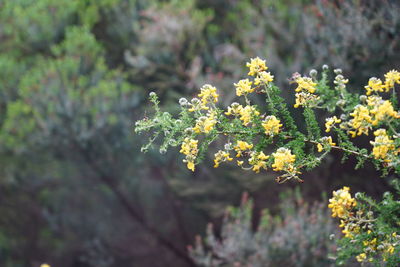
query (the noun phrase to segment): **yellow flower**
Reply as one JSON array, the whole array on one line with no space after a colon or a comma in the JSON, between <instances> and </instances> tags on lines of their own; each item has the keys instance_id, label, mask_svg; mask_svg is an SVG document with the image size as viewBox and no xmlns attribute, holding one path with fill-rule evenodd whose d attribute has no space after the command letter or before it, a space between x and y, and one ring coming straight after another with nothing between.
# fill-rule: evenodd
<instances>
[{"instance_id":1,"label":"yellow flower","mask_svg":"<svg viewBox=\"0 0 400 267\"><path fill-rule=\"evenodd\" d=\"M198 140L191 139L189 138L185 138L181 146L181 148L180 153L184 154L186 157L187 158L182 161L187 163L187 168L193 171L194 171L195 167L195 166L194 162L197 156L198 152Z\"/></svg>"},{"instance_id":2,"label":"yellow flower","mask_svg":"<svg viewBox=\"0 0 400 267\"><path fill-rule=\"evenodd\" d=\"M249 164L253 166L252 170L256 172L258 174L261 168L266 169L267 169L267 164L266 160L270 157L261 152L252 152L249 160Z\"/></svg>"},{"instance_id":3,"label":"yellow flower","mask_svg":"<svg viewBox=\"0 0 400 267\"><path fill-rule=\"evenodd\" d=\"M209 133L214 127L217 122L217 121L215 117L215 113L216 112L213 111L209 112L207 117L203 116L199 117L196 121L196 124L193 130L196 133Z\"/></svg>"},{"instance_id":4,"label":"yellow flower","mask_svg":"<svg viewBox=\"0 0 400 267\"><path fill-rule=\"evenodd\" d=\"M237 96L246 95L249 93L252 93L254 90L255 89L251 87L252 83L249 79L243 79L236 83L234 84L236 88L236 94Z\"/></svg>"},{"instance_id":5,"label":"yellow flower","mask_svg":"<svg viewBox=\"0 0 400 267\"><path fill-rule=\"evenodd\" d=\"M234 145L234 149L237 153L236 157L240 157L242 156L242 152L247 151L245 150L249 150L253 148L253 145L248 143L244 141L240 141L241 140L237 141L237 143L235 147Z\"/></svg>"},{"instance_id":6,"label":"yellow flower","mask_svg":"<svg viewBox=\"0 0 400 267\"><path fill-rule=\"evenodd\" d=\"M391 90L389 89L394 88L395 83L400 84L400 72L395 70L392 70L385 74L385 82L384 86L386 89L386 91Z\"/></svg>"},{"instance_id":7,"label":"yellow flower","mask_svg":"<svg viewBox=\"0 0 400 267\"><path fill-rule=\"evenodd\" d=\"M352 207L356 206L356 200L353 198L351 196L349 187L344 187L341 189L333 192L333 197L329 200L330 204L328 206L332 211L332 217L347 218L347 217L351 211Z\"/></svg>"},{"instance_id":8,"label":"yellow flower","mask_svg":"<svg viewBox=\"0 0 400 267\"><path fill-rule=\"evenodd\" d=\"M272 155L274 158L274 162L272 165L274 171L284 171L293 172L294 168L293 164L295 161L296 156L292 154L291 155L291 150L287 149L288 148L281 147L274 153Z\"/></svg>"},{"instance_id":9,"label":"yellow flower","mask_svg":"<svg viewBox=\"0 0 400 267\"><path fill-rule=\"evenodd\" d=\"M266 65L266 61L261 59L258 57L250 59L250 62L247 62L246 65L249 69L248 75L250 76L254 76L259 73L263 71L265 71L269 68Z\"/></svg>"},{"instance_id":10,"label":"yellow flower","mask_svg":"<svg viewBox=\"0 0 400 267\"><path fill-rule=\"evenodd\" d=\"M233 102L229 108L228 106L228 111L224 113L227 115L232 115L236 116L240 115L243 108L243 106L235 102Z\"/></svg>"},{"instance_id":11,"label":"yellow flower","mask_svg":"<svg viewBox=\"0 0 400 267\"><path fill-rule=\"evenodd\" d=\"M336 124L341 122L342 121L335 116L329 118L328 119L327 117L325 125L326 129L325 131L328 132L330 132L331 128Z\"/></svg>"},{"instance_id":12,"label":"yellow flower","mask_svg":"<svg viewBox=\"0 0 400 267\"><path fill-rule=\"evenodd\" d=\"M318 152L322 152L324 147L328 146L334 146L337 144L332 141L332 137L330 136L328 137L322 137L320 140L321 143L319 143L317 144ZM323 145L324 143L324 146Z\"/></svg>"},{"instance_id":13,"label":"yellow flower","mask_svg":"<svg viewBox=\"0 0 400 267\"><path fill-rule=\"evenodd\" d=\"M390 139L385 129L379 129L374 132L375 138L375 140L370 142L373 146L373 148L372 153L375 159L381 159L387 161L385 162L390 162L391 160L391 156L395 156L397 155L399 151L396 151L395 148L394 144L394 140Z\"/></svg>"},{"instance_id":14,"label":"yellow flower","mask_svg":"<svg viewBox=\"0 0 400 267\"><path fill-rule=\"evenodd\" d=\"M372 122L372 118L370 112L368 108L362 105L358 105L354 108L356 109L351 113L349 114L354 118L349 121L349 126L355 129L353 130L355 131L349 131L350 135L351 133L353 138L357 135L365 134L368 135L369 129L371 126Z\"/></svg>"},{"instance_id":15,"label":"yellow flower","mask_svg":"<svg viewBox=\"0 0 400 267\"><path fill-rule=\"evenodd\" d=\"M274 77L270 72L263 71L257 74L259 75L255 78L254 83L255 85L264 84L268 84L268 83L273 81Z\"/></svg>"},{"instance_id":16,"label":"yellow flower","mask_svg":"<svg viewBox=\"0 0 400 267\"><path fill-rule=\"evenodd\" d=\"M296 78L295 81L298 85L296 89L295 90L296 92L300 92L304 91L308 92L312 94L315 93L317 84L309 77L302 77L300 76Z\"/></svg>"},{"instance_id":17,"label":"yellow flower","mask_svg":"<svg viewBox=\"0 0 400 267\"><path fill-rule=\"evenodd\" d=\"M386 250L387 253L392 254L394 253L394 249L395 250L393 245L389 245Z\"/></svg>"},{"instance_id":18,"label":"yellow flower","mask_svg":"<svg viewBox=\"0 0 400 267\"><path fill-rule=\"evenodd\" d=\"M217 89L214 87L208 84L206 84L202 86L200 94L198 94L198 96L201 100L201 102L202 106L206 106L209 103L216 103L218 100L219 95L218 95L216 91Z\"/></svg>"},{"instance_id":19,"label":"yellow flower","mask_svg":"<svg viewBox=\"0 0 400 267\"><path fill-rule=\"evenodd\" d=\"M381 80L375 77L373 77L369 79L368 85L364 87L367 90L366 95L370 95L373 92L383 92L385 88Z\"/></svg>"},{"instance_id":20,"label":"yellow flower","mask_svg":"<svg viewBox=\"0 0 400 267\"><path fill-rule=\"evenodd\" d=\"M372 108L370 112L372 116L372 125L375 126L386 118L389 117L396 118L400 118L400 114L394 110L394 109L391 102L387 100L382 100L382 98L378 96L369 96L367 100L368 106Z\"/></svg>"},{"instance_id":21,"label":"yellow flower","mask_svg":"<svg viewBox=\"0 0 400 267\"><path fill-rule=\"evenodd\" d=\"M215 154L214 165L215 163L214 168L216 168L220 166L218 165L222 162L228 161L232 161L234 159L230 157L229 152L220 150Z\"/></svg>"},{"instance_id":22,"label":"yellow flower","mask_svg":"<svg viewBox=\"0 0 400 267\"><path fill-rule=\"evenodd\" d=\"M50 267L50 265L45 263L43 264L41 264L40 267Z\"/></svg>"},{"instance_id":23,"label":"yellow flower","mask_svg":"<svg viewBox=\"0 0 400 267\"><path fill-rule=\"evenodd\" d=\"M256 110L254 106L246 106L240 110L240 120L242 120L242 124L245 126L246 126L251 122L252 118L252 117L260 115L260 113Z\"/></svg>"},{"instance_id":24,"label":"yellow flower","mask_svg":"<svg viewBox=\"0 0 400 267\"><path fill-rule=\"evenodd\" d=\"M366 260L367 256L366 253L362 253L358 255L357 254L356 258L358 262L362 262Z\"/></svg>"},{"instance_id":25,"label":"yellow flower","mask_svg":"<svg viewBox=\"0 0 400 267\"><path fill-rule=\"evenodd\" d=\"M273 115L269 116L268 115L262 123L262 127L263 126L265 130L265 134L273 136L275 134L279 133L280 129L282 126L282 124L280 124L280 120L279 120Z\"/></svg>"},{"instance_id":26,"label":"yellow flower","mask_svg":"<svg viewBox=\"0 0 400 267\"><path fill-rule=\"evenodd\" d=\"M320 97L316 95L305 91L301 91L301 92L295 94L295 98L296 96L294 107L297 108L301 106L308 107L312 107L316 106Z\"/></svg>"}]
</instances>

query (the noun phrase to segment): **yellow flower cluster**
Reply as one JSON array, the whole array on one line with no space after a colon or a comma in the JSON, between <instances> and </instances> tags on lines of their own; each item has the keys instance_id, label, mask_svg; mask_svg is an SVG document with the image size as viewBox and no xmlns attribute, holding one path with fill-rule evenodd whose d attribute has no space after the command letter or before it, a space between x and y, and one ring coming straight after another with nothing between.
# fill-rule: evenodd
<instances>
[{"instance_id":1,"label":"yellow flower cluster","mask_svg":"<svg viewBox=\"0 0 400 267\"><path fill-rule=\"evenodd\" d=\"M200 94L198 96L201 100L202 106L206 108L203 109L209 109L205 106L209 103L214 103L218 102L218 98L219 96L216 91L217 89L214 87L208 84L204 84L200 90Z\"/></svg>"},{"instance_id":2,"label":"yellow flower cluster","mask_svg":"<svg viewBox=\"0 0 400 267\"><path fill-rule=\"evenodd\" d=\"M273 115L269 116L268 116L263 120L262 125L265 131L265 134L271 136L272 136L279 133L280 129L283 125L281 124L279 119L278 119Z\"/></svg>"},{"instance_id":3,"label":"yellow flower cluster","mask_svg":"<svg viewBox=\"0 0 400 267\"><path fill-rule=\"evenodd\" d=\"M325 148L329 147L334 146L337 144L332 141L332 137L330 136L328 137L323 137L320 139L320 143L317 144L317 146L318 152L322 152L324 149Z\"/></svg>"},{"instance_id":4,"label":"yellow flower cluster","mask_svg":"<svg viewBox=\"0 0 400 267\"><path fill-rule=\"evenodd\" d=\"M390 71L384 75L385 77L385 87L389 90L393 88L394 88L395 83L400 84L400 72L395 70L392 70Z\"/></svg>"},{"instance_id":5,"label":"yellow flower cluster","mask_svg":"<svg viewBox=\"0 0 400 267\"><path fill-rule=\"evenodd\" d=\"M249 164L253 166L252 170L256 172L257 173L259 173L261 168L265 169L266 171L267 167L267 163L266 160L270 157L266 155L261 151L262 152L253 152L252 151L251 156L249 159Z\"/></svg>"},{"instance_id":6,"label":"yellow flower cluster","mask_svg":"<svg viewBox=\"0 0 400 267\"><path fill-rule=\"evenodd\" d=\"M389 100L382 100L382 98L378 96L369 96L367 100L368 106L370 107L370 111L372 118L372 125L374 126L378 125L378 123L386 118L400 118L400 114L398 112L394 111L392 104Z\"/></svg>"},{"instance_id":7,"label":"yellow flower cluster","mask_svg":"<svg viewBox=\"0 0 400 267\"><path fill-rule=\"evenodd\" d=\"M260 114L256 109L254 106L248 106L250 105L246 106L240 110L240 119L242 122L244 126L248 126L248 124L252 121L252 117L255 117L260 115Z\"/></svg>"},{"instance_id":8,"label":"yellow flower cluster","mask_svg":"<svg viewBox=\"0 0 400 267\"><path fill-rule=\"evenodd\" d=\"M255 86L256 85L263 84L268 84L273 81L274 77L270 72L262 71L261 73L260 71L254 81Z\"/></svg>"},{"instance_id":9,"label":"yellow flower cluster","mask_svg":"<svg viewBox=\"0 0 400 267\"><path fill-rule=\"evenodd\" d=\"M250 76L254 76L255 77L254 81L254 85L258 85L262 84L266 85L273 81L274 77L270 72L265 72L268 68L266 65L266 61L261 59L258 57L254 58L252 58L246 65L249 69L248 75ZM244 93L238 94L238 89L236 90L238 96L239 96ZM255 91L253 89L250 91L247 89L247 91L251 92ZM242 91L246 91L246 90L240 89Z\"/></svg>"},{"instance_id":10,"label":"yellow flower cluster","mask_svg":"<svg viewBox=\"0 0 400 267\"><path fill-rule=\"evenodd\" d=\"M399 72L395 70L392 70L385 74L385 81L383 84L382 80L375 77L370 78L367 86L365 86L366 92L367 95L371 95L374 92L387 92L394 87L395 83L400 84L400 72Z\"/></svg>"},{"instance_id":11,"label":"yellow flower cluster","mask_svg":"<svg viewBox=\"0 0 400 267\"><path fill-rule=\"evenodd\" d=\"M232 161L233 159L232 157L231 159L229 152L220 150L213 156L215 156L214 163L214 168L220 167L219 166L221 162L229 161Z\"/></svg>"},{"instance_id":12,"label":"yellow flower cluster","mask_svg":"<svg viewBox=\"0 0 400 267\"><path fill-rule=\"evenodd\" d=\"M335 116L332 117L326 118L325 128L326 128L325 132L330 132L331 128L335 126L334 125L341 122L342 121Z\"/></svg>"},{"instance_id":13,"label":"yellow flower cluster","mask_svg":"<svg viewBox=\"0 0 400 267\"><path fill-rule=\"evenodd\" d=\"M181 146L180 154L181 153L183 154L187 157L182 161L187 163L187 168L193 171L194 171L195 167L195 163L194 162L197 156L198 152L198 140L191 139L189 138L185 138Z\"/></svg>"},{"instance_id":14,"label":"yellow flower cluster","mask_svg":"<svg viewBox=\"0 0 400 267\"><path fill-rule=\"evenodd\" d=\"M250 59L250 62L246 63L246 65L249 69L248 75L251 76L255 76L262 72L267 70L268 68L266 65L266 61L261 59L258 57Z\"/></svg>"},{"instance_id":15,"label":"yellow flower cluster","mask_svg":"<svg viewBox=\"0 0 400 267\"><path fill-rule=\"evenodd\" d=\"M375 159L381 159L385 161L385 162L389 162L393 160L393 159L399 152L399 150L395 151L394 141L387 134L387 133L385 129L379 129L374 132L375 138L375 140L370 142L373 146L373 148L372 153Z\"/></svg>"},{"instance_id":16,"label":"yellow flower cluster","mask_svg":"<svg viewBox=\"0 0 400 267\"><path fill-rule=\"evenodd\" d=\"M243 152L244 152L253 148L253 145L248 143L244 141L240 141L240 139L234 147L235 152L236 150L236 157L240 157L243 156Z\"/></svg>"},{"instance_id":17,"label":"yellow flower cluster","mask_svg":"<svg viewBox=\"0 0 400 267\"><path fill-rule=\"evenodd\" d=\"M369 129L371 126L372 122L372 118L369 109L365 106L361 105L357 105L352 113L349 114L353 117L348 123L349 126L355 130L350 130L349 133L350 134L354 137L357 135L365 134L368 135Z\"/></svg>"},{"instance_id":18,"label":"yellow flower cluster","mask_svg":"<svg viewBox=\"0 0 400 267\"><path fill-rule=\"evenodd\" d=\"M315 106L320 98L316 95L314 94L316 90L316 86L317 84L309 77L302 77L299 75L295 80L295 81L298 85L296 89L295 90L296 94L295 95L296 98L294 106L296 108L301 107L299 106L310 107Z\"/></svg>"},{"instance_id":19,"label":"yellow flower cluster","mask_svg":"<svg viewBox=\"0 0 400 267\"><path fill-rule=\"evenodd\" d=\"M202 116L197 119L195 127L193 127L193 131L198 134L201 133L209 133L214 127L217 122L215 111L210 111L209 113L208 111L208 116Z\"/></svg>"},{"instance_id":20,"label":"yellow flower cluster","mask_svg":"<svg viewBox=\"0 0 400 267\"><path fill-rule=\"evenodd\" d=\"M272 155L274 158L274 162L272 165L274 171L279 171L294 172L294 167L293 163L295 162L296 156L292 154L291 155L291 150L283 147L281 147L274 153Z\"/></svg>"},{"instance_id":21,"label":"yellow flower cluster","mask_svg":"<svg viewBox=\"0 0 400 267\"><path fill-rule=\"evenodd\" d=\"M308 92L312 94L315 93L317 84L309 77L302 77L300 76L296 78L295 81L298 85L296 89L295 88L295 92L300 92L304 91Z\"/></svg>"},{"instance_id":22,"label":"yellow flower cluster","mask_svg":"<svg viewBox=\"0 0 400 267\"><path fill-rule=\"evenodd\" d=\"M238 96L245 95L245 96L250 93L252 93L255 89L250 86L252 86L252 82L248 79L243 79L233 85L236 87L236 95Z\"/></svg>"},{"instance_id":23,"label":"yellow flower cluster","mask_svg":"<svg viewBox=\"0 0 400 267\"><path fill-rule=\"evenodd\" d=\"M230 115L239 116L239 118L244 126L248 126L248 125L252 120L252 118L260 115L260 114L256 109L254 106L250 106L248 105L244 107L238 103L234 102L235 103L232 103L227 112L225 112L226 115Z\"/></svg>"},{"instance_id":24,"label":"yellow flower cluster","mask_svg":"<svg viewBox=\"0 0 400 267\"><path fill-rule=\"evenodd\" d=\"M352 208L356 206L356 201L353 197L352 199L350 192L350 188L345 186L343 188L333 192L333 197L328 201L330 202L328 206L332 211L332 217L336 217L340 218L345 219L348 217L351 212Z\"/></svg>"},{"instance_id":25,"label":"yellow flower cluster","mask_svg":"<svg viewBox=\"0 0 400 267\"><path fill-rule=\"evenodd\" d=\"M368 135L370 130L373 126L377 126L382 121L393 118L400 118L400 113L395 111L392 104L389 100L384 100L379 96L374 96L367 97L367 105L357 105L352 113L350 114L353 118L346 124L342 125L342 128L346 128L346 125L350 127L350 130L347 132L353 137L363 134Z\"/></svg>"}]
</instances>

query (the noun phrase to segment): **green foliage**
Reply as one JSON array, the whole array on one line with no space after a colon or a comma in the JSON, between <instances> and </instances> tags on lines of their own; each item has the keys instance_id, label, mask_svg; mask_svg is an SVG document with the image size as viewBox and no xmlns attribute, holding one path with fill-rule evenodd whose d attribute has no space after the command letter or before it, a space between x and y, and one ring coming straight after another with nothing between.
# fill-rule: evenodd
<instances>
[{"instance_id":1,"label":"green foliage","mask_svg":"<svg viewBox=\"0 0 400 267\"><path fill-rule=\"evenodd\" d=\"M272 217L270 210L263 210L259 219L254 218L253 201L244 193L240 207L228 207L222 226L220 238L214 233L215 229L210 224L207 230L207 234L204 241L199 237L194 248L190 248L190 254L199 266L232 266L236 265L245 266L276 266L282 264L293 266L334 266L334 262L325 256L329 253L334 253L336 248L329 235L337 230L333 221L322 203L315 203L309 206L298 194L290 193L281 196L281 203L279 213ZM255 219L258 226L254 231Z\"/></svg>"}]
</instances>

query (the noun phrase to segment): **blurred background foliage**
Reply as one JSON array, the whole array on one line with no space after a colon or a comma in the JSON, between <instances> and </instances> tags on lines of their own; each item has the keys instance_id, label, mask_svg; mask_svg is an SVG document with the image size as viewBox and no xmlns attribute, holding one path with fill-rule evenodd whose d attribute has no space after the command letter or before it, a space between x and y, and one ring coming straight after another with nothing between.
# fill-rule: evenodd
<instances>
[{"instance_id":1,"label":"blurred background foliage","mask_svg":"<svg viewBox=\"0 0 400 267\"><path fill-rule=\"evenodd\" d=\"M248 191L254 199L254 215L267 206L272 214L285 214L294 202L280 201L277 193L292 188L297 184L276 185L270 173L255 174L242 172L228 166L214 170L210 158L193 174L186 170L176 150L160 155L155 149L146 154L139 153L144 137L133 135L133 122L149 113L147 96L150 91L157 91L166 110L175 111L178 98L194 96L202 84L211 83L219 89L223 106L234 99L233 83L245 75L245 62L251 57L259 56L266 59L288 102L293 103L293 94L287 79L296 71L304 73L323 64L342 68L355 90L362 90L370 76L379 76L393 68L400 68L400 6L398 1L326 0L104 0L0 0L0 265L8 267L37 266L45 261L59 267L74 266L194 266L194 261L187 252L186 246L194 243L194 235L204 233L206 222L213 222L216 237L230 238L231 231L221 231L222 216L227 205L238 204L243 191ZM305 183L300 186L305 201L321 201L321 193L346 184L375 196L390 188L369 165L363 170L354 171L351 162L343 166L339 164L340 155L334 154L323 166L304 176ZM319 252L321 244L312 243L306 228L303 238L309 239L284 250L260 251L278 256L301 248ZM273 236L293 228L272 222L266 229ZM310 214L300 208L292 220L305 224ZM309 262L310 256L294 260L317 267L320 262ZM244 228L257 229L256 221L250 226L246 216ZM314 214L327 213L321 207ZM320 228L321 235L326 236L327 229ZM265 240L263 244L276 244ZM328 221L324 226L331 229Z\"/></svg>"}]
</instances>

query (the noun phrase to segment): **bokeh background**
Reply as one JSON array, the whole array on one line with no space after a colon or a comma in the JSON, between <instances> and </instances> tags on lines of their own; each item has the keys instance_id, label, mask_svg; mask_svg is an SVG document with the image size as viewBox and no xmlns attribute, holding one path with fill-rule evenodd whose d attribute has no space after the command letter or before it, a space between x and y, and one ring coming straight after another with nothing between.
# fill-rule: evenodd
<instances>
[{"instance_id":1,"label":"bokeh background","mask_svg":"<svg viewBox=\"0 0 400 267\"><path fill-rule=\"evenodd\" d=\"M246 252L252 242L233 231L221 232L226 206L239 206L242 193L247 191L255 204L245 208L255 214L241 225L249 232L257 230L261 209L266 208L277 219L264 234L275 238L265 242L265 247L277 241L280 249L271 249L267 253L278 260L268 265L309 266L328 266L332 263L308 261L317 258L326 259L330 232L338 229L329 221L324 194L345 185L377 197L391 188L368 163L362 170L353 170L354 159L340 164L341 155L335 153L318 168L303 175L304 183L291 182L281 185L275 183L273 173L266 172L255 174L226 165L214 170L211 155L193 174L182 164L178 149L162 154L155 148L144 154L139 150L149 136L134 134L134 122L152 113L147 97L152 90L160 96L163 110L177 112L179 97L193 97L204 83L210 83L218 88L224 106L235 99L233 83L246 76L245 64L252 56L265 58L288 103L293 103L293 89L287 80L295 71L304 74L327 63L331 69L342 68L352 90L361 92L369 77L382 75L391 69L400 67L400 3L396 0L365 1L357 0L99 0L0 0L0 266L11 267L39 266L45 262L57 267L170 266L190 266L207 262L207 253L198 252L196 257L188 253L187 245L195 245L196 234L204 236L209 222L215 224L208 236L218 238L227 235L237 247L220 249L230 257L249 262ZM299 111L291 110L301 126L303 120ZM314 242L316 232L324 240ZM367 140L359 139L360 145L368 145ZM268 266L260 260L257 266Z\"/></svg>"}]
</instances>

